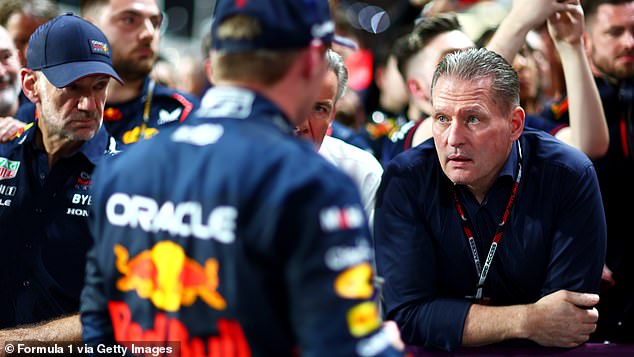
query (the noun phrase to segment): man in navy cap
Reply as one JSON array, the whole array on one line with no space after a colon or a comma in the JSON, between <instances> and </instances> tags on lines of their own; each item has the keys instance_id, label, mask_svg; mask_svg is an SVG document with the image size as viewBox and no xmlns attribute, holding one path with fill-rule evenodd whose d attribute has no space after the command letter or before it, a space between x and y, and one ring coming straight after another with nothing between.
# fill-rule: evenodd
<instances>
[{"instance_id":1,"label":"man in navy cap","mask_svg":"<svg viewBox=\"0 0 634 357\"><path fill-rule=\"evenodd\" d=\"M368 227L360 198L351 180L318 155L312 145L293 136L293 128L311 111L326 72L325 52L332 41L334 27L326 0L218 1L212 26L214 86L208 107L198 111L195 118L128 149L114 160L105 160L95 173L94 220L90 226L96 242L88 257L86 283L81 300L81 316L84 341L90 345L115 341L156 342L169 349L169 341L179 342L182 356L232 355L281 356L301 355L322 356L383 356L399 354L391 346L387 331L383 331L373 296Z\"/></svg>"},{"instance_id":2,"label":"man in navy cap","mask_svg":"<svg viewBox=\"0 0 634 357\"><path fill-rule=\"evenodd\" d=\"M79 4L82 17L94 24L105 34L111 45L113 66L124 81L125 85L113 84L108 96L104 114L104 126L112 138L110 148L122 150L138 141L152 137L166 126L183 122L200 105L194 95L163 86L151 79L149 75L158 57L163 16L156 0L81 0ZM31 104L21 106L16 116L19 120L8 119L0 122L0 142L10 138L17 128L33 121L35 110Z\"/></svg>"},{"instance_id":3,"label":"man in navy cap","mask_svg":"<svg viewBox=\"0 0 634 357\"><path fill-rule=\"evenodd\" d=\"M122 82L112 66L110 46L105 36L97 27L71 13L55 18L41 26L32 34L27 53L27 65L20 71L22 87L26 95L37 107L37 120L29 125L14 139L0 146L0 224L2 228L0 256L0 327L11 327L42 322L78 312L80 294L84 279L85 254L92 242L88 229L87 220L91 198L91 173L104 154L107 146L107 135L101 126L108 85L111 78ZM0 342L14 340L73 340L81 337L77 315L57 320L36 328L23 328L0 333Z\"/></svg>"}]
</instances>

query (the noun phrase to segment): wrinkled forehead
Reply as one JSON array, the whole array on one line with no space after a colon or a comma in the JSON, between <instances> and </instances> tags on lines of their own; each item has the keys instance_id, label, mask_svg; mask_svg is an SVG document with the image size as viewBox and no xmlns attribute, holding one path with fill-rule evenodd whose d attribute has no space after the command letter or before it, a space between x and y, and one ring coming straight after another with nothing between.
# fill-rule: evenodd
<instances>
[{"instance_id":1,"label":"wrinkled forehead","mask_svg":"<svg viewBox=\"0 0 634 357\"><path fill-rule=\"evenodd\" d=\"M110 0L110 13L115 14L125 12L133 12L149 16L161 15L161 11L156 1L154 0Z\"/></svg>"}]
</instances>

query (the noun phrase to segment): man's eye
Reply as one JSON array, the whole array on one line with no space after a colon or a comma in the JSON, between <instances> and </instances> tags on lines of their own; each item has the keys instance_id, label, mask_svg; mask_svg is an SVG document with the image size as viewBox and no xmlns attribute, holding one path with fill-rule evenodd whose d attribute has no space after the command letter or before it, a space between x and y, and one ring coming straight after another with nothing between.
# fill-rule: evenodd
<instances>
[{"instance_id":1,"label":"man's eye","mask_svg":"<svg viewBox=\"0 0 634 357\"><path fill-rule=\"evenodd\" d=\"M438 122L445 123L449 121L446 117L442 115L438 115L436 118L436 119Z\"/></svg>"},{"instance_id":2,"label":"man's eye","mask_svg":"<svg viewBox=\"0 0 634 357\"><path fill-rule=\"evenodd\" d=\"M480 122L480 119L474 116L470 116L467 120L468 123L472 124Z\"/></svg>"},{"instance_id":3,"label":"man's eye","mask_svg":"<svg viewBox=\"0 0 634 357\"><path fill-rule=\"evenodd\" d=\"M121 18L121 22L126 25L132 25L136 23L136 18L132 16L125 16Z\"/></svg>"}]
</instances>

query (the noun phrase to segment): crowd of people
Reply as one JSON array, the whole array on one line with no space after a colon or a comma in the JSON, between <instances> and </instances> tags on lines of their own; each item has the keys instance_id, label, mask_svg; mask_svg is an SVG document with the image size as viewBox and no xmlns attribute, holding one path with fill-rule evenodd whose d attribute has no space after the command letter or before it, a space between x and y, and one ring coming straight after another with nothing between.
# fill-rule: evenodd
<instances>
[{"instance_id":1,"label":"crowd of people","mask_svg":"<svg viewBox=\"0 0 634 357\"><path fill-rule=\"evenodd\" d=\"M627 222L634 175L634 0L411 1L407 8L416 15L394 25L392 41L372 45L347 25L338 1L216 1L211 28L201 43L203 59L179 68L159 57L163 15L157 0L80 0L80 14L64 13L50 0L1 0L0 5L0 271L0 356L10 353L1 348L11 341L65 342L90 347L133 343L167 347L178 341L178 355L187 356L326 356L399 356L416 351L452 351L481 346L536 350L547 347L574 348L590 343L634 345L634 260L627 258L634 245ZM463 25L465 14L481 5L507 8L500 21L475 33ZM374 68L367 68L367 56L375 57Z\"/></svg>"}]
</instances>

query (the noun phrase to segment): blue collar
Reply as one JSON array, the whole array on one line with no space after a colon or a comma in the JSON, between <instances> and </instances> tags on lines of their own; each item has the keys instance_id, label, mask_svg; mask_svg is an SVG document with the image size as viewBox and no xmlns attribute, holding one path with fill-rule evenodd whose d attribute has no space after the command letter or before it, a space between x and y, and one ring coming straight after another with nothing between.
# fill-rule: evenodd
<instances>
[{"instance_id":1,"label":"blue collar","mask_svg":"<svg viewBox=\"0 0 634 357\"><path fill-rule=\"evenodd\" d=\"M513 142L512 149L498 176L499 177L509 176L512 180L516 179L519 155L518 150L518 142Z\"/></svg>"},{"instance_id":2,"label":"blue collar","mask_svg":"<svg viewBox=\"0 0 634 357\"><path fill-rule=\"evenodd\" d=\"M82 144L77 152L82 154L94 165L98 164L106 151L109 137L103 125L102 125L94 136L89 140ZM34 125L30 126L18 140L18 144L21 145L25 143L30 143L35 145L36 132L40 130L35 120Z\"/></svg>"},{"instance_id":3,"label":"blue collar","mask_svg":"<svg viewBox=\"0 0 634 357\"><path fill-rule=\"evenodd\" d=\"M277 128L286 133L292 134L294 128L287 117L278 106L265 97L254 91L240 87L223 85L214 87L208 90L205 94L200 108L197 112L197 116L210 118L257 119L265 119L271 121Z\"/></svg>"}]
</instances>

